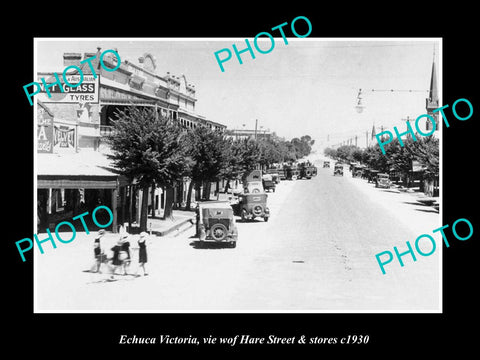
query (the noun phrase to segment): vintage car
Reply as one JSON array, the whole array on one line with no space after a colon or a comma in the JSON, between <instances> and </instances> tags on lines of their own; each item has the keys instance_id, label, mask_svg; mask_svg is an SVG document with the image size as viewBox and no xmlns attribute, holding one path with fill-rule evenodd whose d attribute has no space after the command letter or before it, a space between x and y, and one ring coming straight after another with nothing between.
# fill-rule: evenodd
<instances>
[{"instance_id":1,"label":"vintage car","mask_svg":"<svg viewBox=\"0 0 480 360\"><path fill-rule=\"evenodd\" d=\"M277 169L278 175L278 182L280 182L280 180L286 180L286 169L282 169L284 168L280 169Z\"/></svg>"},{"instance_id":2,"label":"vintage car","mask_svg":"<svg viewBox=\"0 0 480 360\"><path fill-rule=\"evenodd\" d=\"M262 182L264 190L267 191L273 190L273 192L275 192L276 184L271 175L272 174L266 174L262 176Z\"/></svg>"},{"instance_id":3,"label":"vintage car","mask_svg":"<svg viewBox=\"0 0 480 360\"><path fill-rule=\"evenodd\" d=\"M337 164L339 163L335 164L334 171L334 176L336 175L343 176L344 170L343 164Z\"/></svg>"},{"instance_id":4,"label":"vintage car","mask_svg":"<svg viewBox=\"0 0 480 360\"><path fill-rule=\"evenodd\" d=\"M330 161L324 161L323 164L323 168L330 168Z\"/></svg>"},{"instance_id":5,"label":"vintage car","mask_svg":"<svg viewBox=\"0 0 480 360\"><path fill-rule=\"evenodd\" d=\"M379 172L378 170L371 169L367 169L369 170L366 173L366 178L368 179L368 183L375 182L376 178L376 177Z\"/></svg>"},{"instance_id":6,"label":"vintage car","mask_svg":"<svg viewBox=\"0 0 480 360\"><path fill-rule=\"evenodd\" d=\"M296 180L299 178L300 172L299 168L295 167L297 166L292 166L291 168L287 169L287 180Z\"/></svg>"},{"instance_id":7,"label":"vintage car","mask_svg":"<svg viewBox=\"0 0 480 360\"><path fill-rule=\"evenodd\" d=\"M311 179L312 177L317 175L317 169L315 166L311 165L302 164L298 166L299 173L298 178L300 179L304 178L305 179Z\"/></svg>"},{"instance_id":8,"label":"vintage car","mask_svg":"<svg viewBox=\"0 0 480 360\"><path fill-rule=\"evenodd\" d=\"M280 176L278 172L276 171L274 172L270 170L269 172L268 170L268 175L270 175L272 179L272 180L275 184L279 184L280 182Z\"/></svg>"},{"instance_id":9,"label":"vintage car","mask_svg":"<svg viewBox=\"0 0 480 360\"><path fill-rule=\"evenodd\" d=\"M391 180L389 179L389 175L385 173L378 173L375 180L375 187L384 188L390 188L392 184Z\"/></svg>"},{"instance_id":10,"label":"vintage car","mask_svg":"<svg viewBox=\"0 0 480 360\"><path fill-rule=\"evenodd\" d=\"M266 171L266 174L271 175L272 179L276 184L280 183L280 182L282 175L283 169L277 168L271 168ZM283 176L284 178L284 173Z\"/></svg>"},{"instance_id":11,"label":"vintage car","mask_svg":"<svg viewBox=\"0 0 480 360\"><path fill-rule=\"evenodd\" d=\"M265 193L256 193L252 194L248 193L247 194L239 194L238 204L232 205L234 214L241 217L242 221L251 220L257 217L262 217L266 223L270 215L269 209L266 205L268 195Z\"/></svg>"},{"instance_id":12,"label":"vintage car","mask_svg":"<svg viewBox=\"0 0 480 360\"><path fill-rule=\"evenodd\" d=\"M196 221L197 233L200 243L207 242L224 243L230 245L230 247L235 248L238 236L238 233L232 207L228 202L208 201L210 202L199 202L196 211L197 223Z\"/></svg>"},{"instance_id":13,"label":"vintage car","mask_svg":"<svg viewBox=\"0 0 480 360\"><path fill-rule=\"evenodd\" d=\"M364 171L366 167L365 165L358 164L354 164L352 167L351 172L352 170L352 177L363 177Z\"/></svg>"},{"instance_id":14,"label":"vintage car","mask_svg":"<svg viewBox=\"0 0 480 360\"><path fill-rule=\"evenodd\" d=\"M244 192L247 193L257 193L264 192L264 190L262 180L262 174L261 170L253 170L249 172L244 174L242 179Z\"/></svg>"}]
</instances>

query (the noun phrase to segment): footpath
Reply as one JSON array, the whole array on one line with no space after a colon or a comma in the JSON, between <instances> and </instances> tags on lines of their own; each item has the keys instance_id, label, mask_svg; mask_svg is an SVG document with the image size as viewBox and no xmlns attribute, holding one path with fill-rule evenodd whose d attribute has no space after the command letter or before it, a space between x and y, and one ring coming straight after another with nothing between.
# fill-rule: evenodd
<instances>
[{"instance_id":1,"label":"footpath","mask_svg":"<svg viewBox=\"0 0 480 360\"><path fill-rule=\"evenodd\" d=\"M439 209L441 200L437 197L428 197L421 192L410 189L403 189L395 186L389 189L381 188L376 188L374 183L368 183L367 179L356 178L352 178L350 171L345 171L345 177L361 191L367 195L369 199L388 211L399 220L419 234L430 232L431 230L441 226L441 218Z\"/></svg>"},{"instance_id":2,"label":"footpath","mask_svg":"<svg viewBox=\"0 0 480 360\"><path fill-rule=\"evenodd\" d=\"M167 219L163 219L163 214L157 215L153 218L150 214L147 221L147 232L152 235L161 236L166 236L168 235L175 236L187 230L195 225L195 211L173 210L172 217ZM133 223L130 233L135 233L139 232L138 225L139 224Z\"/></svg>"}]
</instances>

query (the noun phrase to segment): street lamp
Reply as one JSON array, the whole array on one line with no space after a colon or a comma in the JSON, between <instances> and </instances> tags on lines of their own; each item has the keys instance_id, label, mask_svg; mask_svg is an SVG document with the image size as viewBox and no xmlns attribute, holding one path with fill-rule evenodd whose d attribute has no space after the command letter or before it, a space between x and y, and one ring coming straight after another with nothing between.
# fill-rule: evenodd
<instances>
[{"instance_id":1,"label":"street lamp","mask_svg":"<svg viewBox=\"0 0 480 360\"><path fill-rule=\"evenodd\" d=\"M357 97L357 106L356 104L355 108L358 113L362 113L365 107L362 103L362 99L361 95L362 90L360 88Z\"/></svg>"}]
</instances>

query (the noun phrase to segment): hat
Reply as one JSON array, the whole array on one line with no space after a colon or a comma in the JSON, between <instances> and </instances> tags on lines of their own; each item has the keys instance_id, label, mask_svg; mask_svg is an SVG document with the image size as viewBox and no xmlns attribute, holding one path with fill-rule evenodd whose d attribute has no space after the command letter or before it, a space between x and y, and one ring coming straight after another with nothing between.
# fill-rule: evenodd
<instances>
[{"instance_id":1,"label":"hat","mask_svg":"<svg viewBox=\"0 0 480 360\"><path fill-rule=\"evenodd\" d=\"M104 229L100 229L97 234L100 235L104 235L105 234L105 230Z\"/></svg>"},{"instance_id":2,"label":"hat","mask_svg":"<svg viewBox=\"0 0 480 360\"><path fill-rule=\"evenodd\" d=\"M148 233L144 231L140 233L140 237L144 237L148 236Z\"/></svg>"}]
</instances>

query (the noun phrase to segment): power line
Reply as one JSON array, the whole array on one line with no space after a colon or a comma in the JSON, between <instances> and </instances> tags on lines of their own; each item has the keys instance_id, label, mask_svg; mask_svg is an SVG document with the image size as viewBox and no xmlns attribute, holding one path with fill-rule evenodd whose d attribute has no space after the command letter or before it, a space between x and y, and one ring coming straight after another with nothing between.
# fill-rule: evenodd
<instances>
[{"instance_id":1,"label":"power line","mask_svg":"<svg viewBox=\"0 0 480 360\"><path fill-rule=\"evenodd\" d=\"M398 89L379 89L381 90L376 89L372 89L369 91L374 92L429 92L429 90L416 90Z\"/></svg>"}]
</instances>

